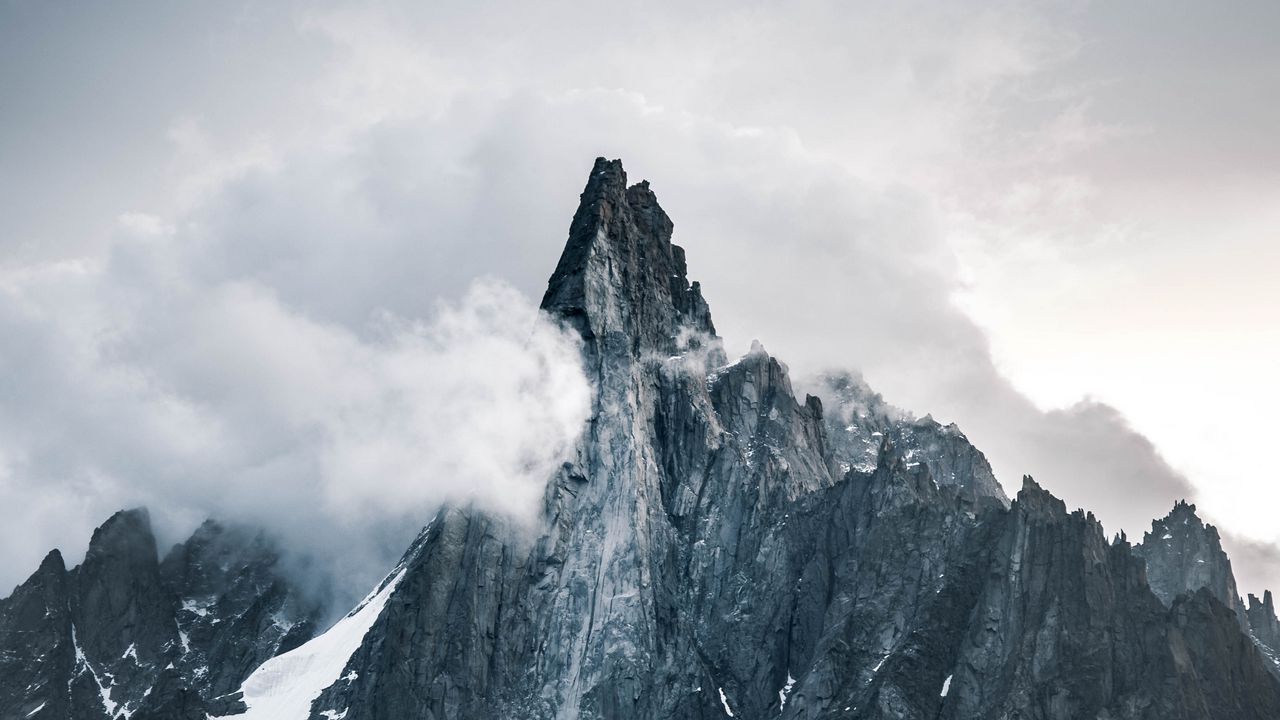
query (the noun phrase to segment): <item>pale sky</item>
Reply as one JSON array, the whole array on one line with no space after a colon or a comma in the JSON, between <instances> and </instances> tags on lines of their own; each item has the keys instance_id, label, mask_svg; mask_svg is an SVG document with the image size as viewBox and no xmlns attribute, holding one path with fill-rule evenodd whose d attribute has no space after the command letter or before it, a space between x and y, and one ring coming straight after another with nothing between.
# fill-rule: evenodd
<instances>
[{"instance_id":1,"label":"pale sky","mask_svg":"<svg viewBox=\"0 0 1280 720\"><path fill-rule=\"evenodd\" d=\"M652 181L731 350L758 339L800 378L826 367L858 368L894 404L961 424L1013 492L1024 472L1133 537L1185 495L1226 532L1244 591L1280 586L1278 483L1270 461L1280 362L1280 6L1273 2L875 2L578 4L574 3L79 3L0 0L0 358L0 504L6 506L0 588L20 581L52 545L80 553L92 527L120 505L146 503L173 537L208 512L262 519L293 512L300 527L330 522L380 548L395 548L419 516L388 523L377 508L349 517L353 486L369 486L417 513L448 495L449 469L472 468L461 454L436 467L413 451L428 433L389 430L440 413L442 377L495 394L530 370L515 365L427 378L405 368L421 361L460 369L513 334L489 312L495 300L525 306L542 294L593 158L621 157L632 178ZM556 429L524 441L553 446L581 408L531 398L511 406L509 416ZM493 414L448 404L452 426ZM554 358L561 339L547 329L539 347ZM393 407L363 400L367 394L412 398ZM574 377L555 377L557 395L575 396ZM431 478L402 471L429 464ZM464 333L447 319L471 318Z\"/></svg>"}]
</instances>

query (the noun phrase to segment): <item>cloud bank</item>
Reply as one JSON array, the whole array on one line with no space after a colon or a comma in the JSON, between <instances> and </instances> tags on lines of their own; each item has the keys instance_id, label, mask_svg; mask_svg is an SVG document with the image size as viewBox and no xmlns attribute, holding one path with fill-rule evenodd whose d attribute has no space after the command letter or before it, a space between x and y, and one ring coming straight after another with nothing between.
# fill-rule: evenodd
<instances>
[{"instance_id":1,"label":"cloud bank","mask_svg":"<svg viewBox=\"0 0 1280 720\"><path fill-rule=\"evenodd\" d=\"M570 450L589 414L591 390L581 367L578 338L545 318L522 293L495 279L475 280L457 302L439 302L425 319L409 320L384 311L373 312L362 333L312 318L285 303L273 288L248 278L210 281L182 233L131 216L121 220L122 235L102 263L29 267L0 279L0 331L8 340L0 367L0 505L17 510L0 531L8 560L2 581L16 584L47 549L61 544L75 560L92 527L120 506L149 505L165 540L176 540L207 516L265 526L339 576L350 577L352 593L377 576L442 502L471 503L524 520L535 516L546 480Z\"/></svg>"}]
</instances>

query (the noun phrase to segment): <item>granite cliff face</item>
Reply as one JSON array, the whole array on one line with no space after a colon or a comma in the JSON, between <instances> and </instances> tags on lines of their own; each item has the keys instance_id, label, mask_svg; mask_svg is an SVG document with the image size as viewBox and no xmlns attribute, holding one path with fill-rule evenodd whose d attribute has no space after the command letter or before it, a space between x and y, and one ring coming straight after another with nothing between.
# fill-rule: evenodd
<instances>
[{"instance_id":1,"label":"granite cliff face","mask_svg":"<svg viewBox=\"0 0 1280 720\"><path fill-rule=\"evenodd\" d=\"M798 718L1247 719L1280 717L1280 684L1245 627L1216 575L1184 575L1165 597L1147 581L1154 550L1107 539L1093 515L1068 508L1029 478L1010 502L983 456L957 428L895 410L853 375L833 375L799 398L784 365L759 345L731 363L722 349L699 285L688 280L684 252L671 243L673 226L646 182L629 187L620 162L599 159L592 171L541 307L582 335L583 362L595 384L594 412L575 450L548 483L535 527L466 507L444 507L366 600L326 632L290 649L311 632L306 624L266 626L263 607L300 608L274 599L271 582L242 584L200 534L162 564L140 562L128 572L170 590L169 606L134 611L170 628L148 641L149 668L189 645L173 664L179 695L213 715L248 720L401 720L405 718ZM7 617L33 618L70 591L60 561L50 561L0 609L5 651L25 652ZM248 631L221 639L198 611L222 607L268 643L246 643ZM23 621L42 643L54 648L70 620ZM60 718L95 699L87 688L48 707ZM56 682L89 683L64 657ZM229 602L207 600L228 587L244 588ZM253 553L237 541L234 557ZM205 673L184 669L185 656Z\"/></svg>"}]
</instances>

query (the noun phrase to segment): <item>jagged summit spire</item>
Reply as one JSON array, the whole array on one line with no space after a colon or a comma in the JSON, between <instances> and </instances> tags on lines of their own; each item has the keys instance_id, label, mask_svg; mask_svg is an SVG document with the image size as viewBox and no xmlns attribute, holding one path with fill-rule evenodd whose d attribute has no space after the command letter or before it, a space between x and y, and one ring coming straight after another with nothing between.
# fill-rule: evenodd
<instances>
[{"instance_id":1,"label":"jagged summit spire","mask_svg":"<svg viewBox=\"0 0 1280 720\"><path fill-rule=\"evenodd\" d=\"M709 311L698 283L688 283L684 250L671 242L673 223L661 207L646 180L629 187L621 161L602 158L596 159L570 228L568 240L542 302L542 309L573 324L587 341L589 351L636 355L643 351L668 351L674 347L675 338L684 330L715 335Z\"/></svg>"},{"instance_id":2,"label":"jagged summit spire","mask_svg":"<svg viewBox=\"0 0 1280 720\"><path fill-rule=\"evenodd\" d=\"M143 507L117 511L93 532L87 556L91 558L101 554L119 554L125 547L145 554L156 555L155 542L148 510Z\"/></svg>"},{"instance_id":3,"label":"jagged summit spire","mask_svg":"<svg viewBox=\"0 0 1280 720\"><path fill-rule=\"evenodd\" d=\"M1150 532L1144 532L1142 543L1134 549L1144 560L1151 589L1167 606L1179 595L1206 588L1221 602L1236 613L1243 625L1247 627L1246 608L1238 593L1230 559L1222 547L1219 532L1213 525L1203 522L1197 513L1195 504L1179 499L1165 517L1153 520Z\"/></svg>"}]
</instances>

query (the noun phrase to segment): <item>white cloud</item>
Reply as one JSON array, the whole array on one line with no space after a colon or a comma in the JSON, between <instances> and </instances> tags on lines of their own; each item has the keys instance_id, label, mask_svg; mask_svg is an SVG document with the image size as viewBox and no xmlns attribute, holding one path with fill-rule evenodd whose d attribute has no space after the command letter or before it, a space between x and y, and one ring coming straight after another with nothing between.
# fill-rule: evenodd
<instances>
[{"instance_id":1,"label":"white cloud","mask_svg":"<svg viewBox=\"0 0 1280 720\"><path fill-rule=\"evenodd\" d=\"M283 535L296 549L334 558L346 570L356 569L353 591L388 560L381 543L404 542L442 502L473 503L525 520L535 515L546 480L570 450L590 411L590 387L582 371L576 337L549 322L524 295L498 280L476 280L458 302L440 302L421 320L408 320L383 311L362 335L284 305L271 289L249 279L203 284L182 251L181 235L159 243L149 231L143 247L122 239L111 259L90 272L32 271L5 283L0 329L13 343L0 359L7 381L0 391L0 506L24 509L7 520L2 531L9 558L2 580L16 583L49 547L60 545L75 558L95 524L119 507L146 503L173 537L207 515L262 524Z\"/></svg>"}]
</instances>

